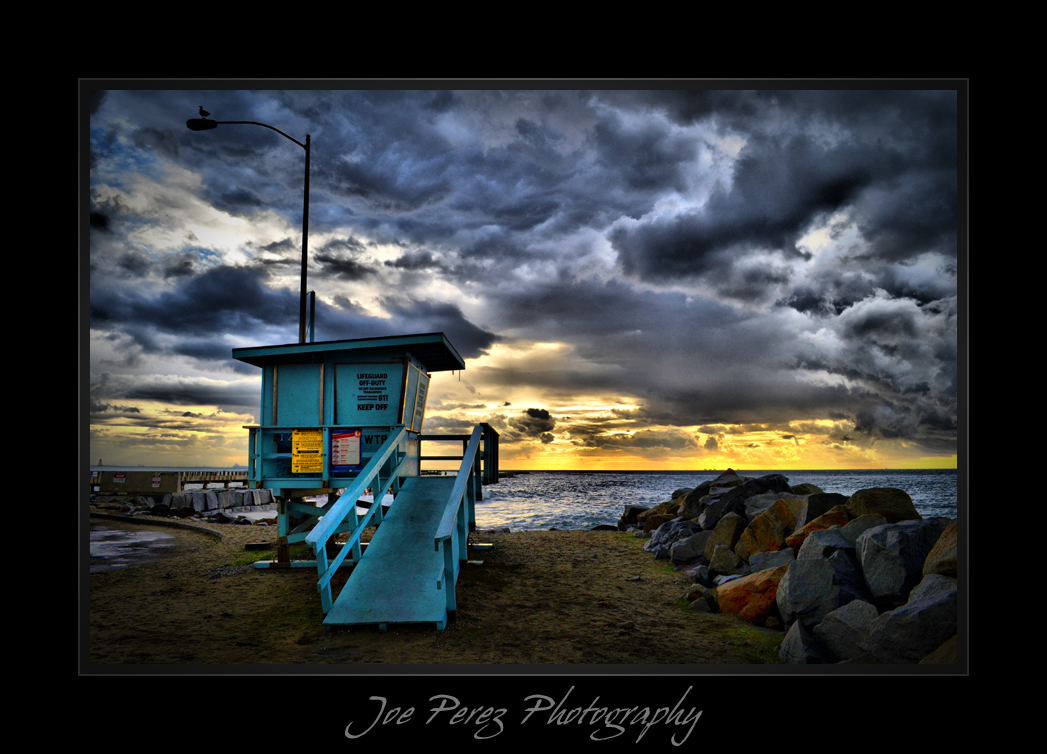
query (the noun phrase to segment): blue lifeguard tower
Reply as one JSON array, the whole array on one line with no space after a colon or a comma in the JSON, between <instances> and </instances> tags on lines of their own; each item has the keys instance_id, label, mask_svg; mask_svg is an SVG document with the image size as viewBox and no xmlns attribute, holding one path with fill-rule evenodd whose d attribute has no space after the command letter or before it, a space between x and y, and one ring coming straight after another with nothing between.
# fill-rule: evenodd
<instances>
[{"instance_id":1,"label":"blue lifeguard tower","mask_svg":"<svg viewBox=\"0 0 1047 754\"><path fill-rule=\"evenodd\" d=\"M233 349L233 358L262 368L260 425L249 427L248 482L254 487L271 489L278 502L277 560L256 564L263 568L316 567L325 625L376 625L383 629L392 623L434 623L442 630L456 605L455 588L461 563L467 560L469 531L475 527L475 502L482 497L482 484L497 482L498 435L488 424L477 425L469 435L421 435L431 373L465 369L464 361L442 332L413 335L267 346ZM420 449L423 441L462 441L462 456L423 456ZM455 475L423 474L422 460L461 461ZM316 555L314 561L291 561L288 547L297 542L306 542ZM353 568L338 596L332 594L332 578L339 567ZM368 545L359 541L364 528L380 524ZM370 490L374 500L363 515L358 512L361 499ZM388 492L395 498L387 513L381 504ZM347 541L334 544L336 535L347 535ZM326 496L326 505L315 501Z\"/></svg>"}]
</instances>

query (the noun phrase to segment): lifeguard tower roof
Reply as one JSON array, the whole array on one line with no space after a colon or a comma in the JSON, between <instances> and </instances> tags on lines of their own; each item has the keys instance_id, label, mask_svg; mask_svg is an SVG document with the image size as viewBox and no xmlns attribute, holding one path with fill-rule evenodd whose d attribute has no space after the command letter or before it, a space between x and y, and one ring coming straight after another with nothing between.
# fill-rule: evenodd
<instances>
[{"instance_id":1,"label":"lifeguard tower roof","mask_svg":"<svg viewBox=\"0 0 1047 754\"><path fill-rule=\"evenodd\" d=\"M422 363L428 372L460 370L465 369L465 361L442 333L423 334L317 342L241 348L233 349L232 354L234 359L258 366L263 366L283 362L290 363L308 361L317 356L322 357L328 354L352 351L363 360L372 355L387 357L393 353L409 354Z\"/></svg>"}]
</instances>

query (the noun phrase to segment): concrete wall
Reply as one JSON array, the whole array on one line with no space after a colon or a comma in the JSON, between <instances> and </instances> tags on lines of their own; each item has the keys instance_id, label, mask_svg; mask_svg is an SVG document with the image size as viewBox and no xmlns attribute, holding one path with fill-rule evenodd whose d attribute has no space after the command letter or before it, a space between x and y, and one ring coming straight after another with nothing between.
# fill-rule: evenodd
<instances>
[{"instance_id":1,"label":"concrete wall","mask_svg":"<svg viewBox=\"0 0 1047 754\"><path fill-rule=\"evenodd\" d=\"M98 493L107 494L174 493L180 491L180 472L124 471L105 471L98 474Z\"/></svg>"}]
</instances>

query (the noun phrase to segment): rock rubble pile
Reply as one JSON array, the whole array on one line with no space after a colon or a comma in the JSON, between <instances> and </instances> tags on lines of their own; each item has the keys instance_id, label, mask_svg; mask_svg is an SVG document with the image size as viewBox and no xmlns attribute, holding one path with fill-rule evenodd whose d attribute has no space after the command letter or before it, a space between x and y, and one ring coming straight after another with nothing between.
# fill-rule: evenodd
<instances>
[{"instance_id":1,"label":"rock rubble pile","mask_svg":"<svg viewBox=\"0 0 1047 754\"><path fill-rule=\"evenodd\" d=\"M110 508L124 515L147 514L157 516L173 516L185 519L194 518L222 523L267 524L272 523L265 519L257 521L239 514L247 511L272 510L275 519L275 501L269 489L228 488L215 490L189 490L179 493L167 493L162 496L139 495L134 497L115 496L105 497L93 497L92 504L100 508Z\"/></svg>"},{"instance_id":2,"label":"rock rubble pile","mask_svg":"<svg viewBox=\"0 0 1047 754\"><path fill-rule=\"evenodd\" d=\"M957 605L957 522L949 518L921 518L906 491L890 488L862 489L849 496L824 492L809 484L790 485L781 473L748 479L730 470L692 489L677 489L668 501L652 508L627 505L617 528L650 538L643 549L671 562L692 582L685 596L692 609L734 613L754 624L787 632L778 652L783 663L947 663L956 661Z\"/></svg>"}]
</instances>

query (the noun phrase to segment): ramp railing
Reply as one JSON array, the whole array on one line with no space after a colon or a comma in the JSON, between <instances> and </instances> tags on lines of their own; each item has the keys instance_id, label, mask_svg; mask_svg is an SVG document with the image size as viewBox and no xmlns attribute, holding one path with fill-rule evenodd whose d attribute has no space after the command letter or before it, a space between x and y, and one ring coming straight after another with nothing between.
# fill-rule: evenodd
<instances>
[{"instance_id":1,"label":"ramp railing","mask_svg":"<svg viewBox=\"0 0 1047 754\"><path fill-rule=\"evenodd\" d=\"M339 498L322 510L322 517L304 539L315 552L318 575L318 590L320 594L323 612L327 615L333 604L331 582L333 575L348 555L352 554L354 563L361 559L360 537L366 527L380 523L383 517L381 502L388 490L395 485L398 490L400 467L407 456L398 450L407 428L402 427L392 433ZM328 562L327 543L337 533L347 518L353 526L348 540ZM374 504L361 517L357 512L357 502L367 489L372 487Z\"/></svg>"},{"instance_id":2,"label":"ramp railing","mask_svg":"<svg viewBox=\"0 0 1047 754\"><path fill-rule=\"evenodd\" d=\"M474 519L479 477L481 473L481 458L478 452L483 428L478 425L473 431L463 456L456 480L435 536L435 550L442 553L442 576L437 583L443 583L448 611L456 610L455 588L461 563L467 557L470 522Z\"/></svg>"},{"instance_id":3,"label":"ramp railing","mask_svg":"<svg viewBox=\"0 0 1047 754\"><path fill-rule=\"evenodd\" d=\"M481 473L475 475L473 482L476 487L476 500L483 500L482 485L497 483L499 478L498 465L498 444L499 436L497 432L490 424L482 423L477 426L481 429L481 445L477 452ZM420 462L435 461L452 462L461 460L473 435L451 435L423 434L418 437L424 443L439 443L460 442L463 455L420 455Z\"/></svg>"}]
</instances>

